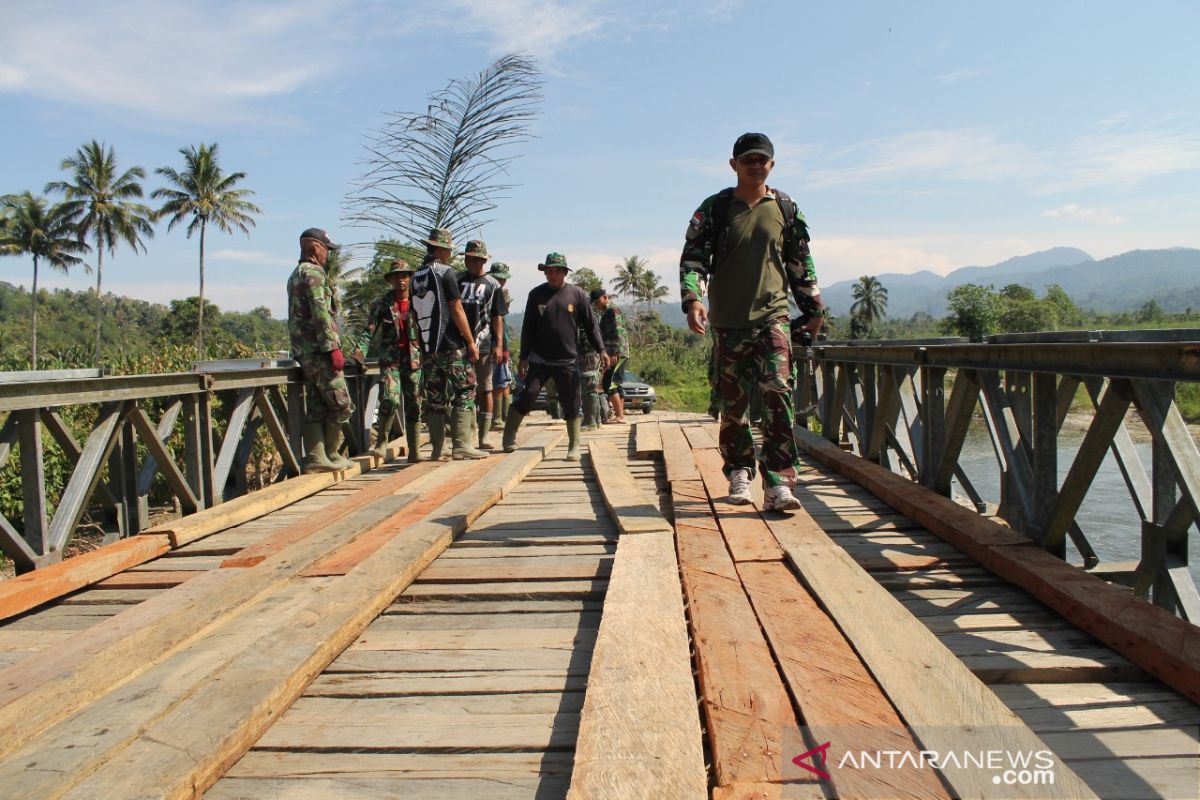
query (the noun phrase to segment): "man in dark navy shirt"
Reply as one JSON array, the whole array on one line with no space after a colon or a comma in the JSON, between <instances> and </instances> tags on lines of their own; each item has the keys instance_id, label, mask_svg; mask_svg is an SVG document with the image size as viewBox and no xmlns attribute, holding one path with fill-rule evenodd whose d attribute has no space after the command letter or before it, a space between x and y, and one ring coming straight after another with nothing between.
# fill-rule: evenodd
<instances>
[{"instance_id":1,"label":"man in dark navy shirt","mask_svg":"<svg viewBox=\"0 0 1200 800\"><path fill-rule=\"evenodd\" d=\"M457 274L460 299L480 355L474 366L476 394L476 432L479 449L492 450L492 445L488 442L489 428L487 417L493 409L493 366L501 360L503 337L503 318L509 311L500 282L494 276L483 272L489 257L486 244L481 240L470 240L462 253L468 271Z\"/></svg>"},{"instance_id":2,"label":"man in dark navy shirt","mask_svg":"<svg viewBox=\"0 0 1200 800\"><path fill-rule=\"evenodd\" d=\"M534 288L529 294L522 328L518 369L525 385L512 405L504 428L503 445L506 453L515 450L516 433L522 420L532 409L533 403L545 382L553 378L563 406L569 441L567 460L578 461L581 418L580 378L577 369L577 339L580 330L584 331L606 367L609 363L587 292L575 285L565 283L570 268L564 255L551 252L538 268L546 274L546 282Z\"/></svg>"}]
</instances>

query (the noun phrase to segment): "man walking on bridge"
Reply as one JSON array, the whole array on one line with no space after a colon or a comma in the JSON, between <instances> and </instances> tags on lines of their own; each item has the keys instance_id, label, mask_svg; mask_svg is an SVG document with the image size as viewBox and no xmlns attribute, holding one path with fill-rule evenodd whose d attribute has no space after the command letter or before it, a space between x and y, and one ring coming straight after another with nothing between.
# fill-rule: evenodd
<instances>
[{"instance_id":1,"label":"man walking on bridge","mask_svg":"<svg viewBox=\"0 0 1200 800\"><path fill-rule=\"evenodd\" d=\"M719 444L729 485L729 501L741 504L753 502L748 485L759 467L765 489L764 510L786 510L800 507L788 484L794 482L798 455L793 433L794 411L789 396L791 357L788 289L808 321L803 328L815 336L823 321L823 305L810 252L807 225L792 198L765 183L774 163L774 146L764 133L745 133L736 140L729 163L737 177L737 185L706 198L691 218L680 260L681 302L691 330L703 335L711 321L715 338L714 373L720 416ZM763 399L762 446L757 465L748 415L750 396L756 387ZM711 312L701 300L705 283L712 303Z\"/></svg>"},{"instance_id":2,"label":"man walking on bridge","mask_svg":"<svg viewBox=\"0 0 1200 800\"><path fill-rule=\"evenodd\" d=\"M309 228L300 235L301 259L288 280L289 318L288 323L291 353L300 364L305 380L304 388L306 413L303 437L306 456L303 466L304 473L325 472L347 469L352 463L339 454L342 438L342 424L350 419L353 409L343 371L345 361L337 322L338 304L335 290L328 282L325 268L330 252L338 248L323 229Z\"/></svg>"},{"instance_id":3,"label":"man walking on bridge","mask_svg":"<svg viewBox=\"0 0 1200 800\"><path fill-rule=\"evenodd\" d=\"M546 282L534 288L528 296L520 340L519 373L525 384L510 409L503 436L504 452L514 452L517 431L524 417L531 412L533 404L545 382L553 378L562 402L568 433L568 461L580 461L579 442L581 423L580 375L577 369L577 340L581 329L587 334L603 365L608 366L608 361L587 293L576 285L565 283L569 269L565 256L554 251L538 268L546 274Z\"/></svg>"},{"instance_id":4,"label":"man walking on bridge","mask_svg":"<svg viewBox=\"0 0 1200 800\"><path fill-rule=\"evenodd\" d=\"M493 368L502 358L503 332L503 317L509 312L501 284L494 276L484 273L484 267L489 259L486 244L479 239L467 242L463 255L468 270L458 276L461 302L480 355L474 366L477 410L476 416L478 447L485 450L494 449L488 440L490 428L488 417L493 407Z\"/></svg>"},{"instance_id":5,"label":"man walking on bridge","mask_svg":"<svg viewBox=\"0 0 1200 800\"><path fill-rule=\"evenodd\" d=\"M371 307L365 327L355 341L354 357L361 362L374 339L380 341L379 362L382 384L378 413L376 455L385 457L395 414L403 404L405 419L405 429L409 462L416 463L422 460L419 451L420 437L419 424L421 405L423 399L420 349L416 316L411 306L410 281L416 269L403 260L393 260L384 278L392 288Z\"/></svg>"},{"instance_id":6,"label":"man walking on bridge","mask_svg":"<svg viewBox=\"0 0 1200 800\"><path fill-rule=\"evenodd\" d=\"M444 443L446 412L450 409L454 459L475 459L487 457L487 453L474 448L470 441L474 409L475 386L473 365L480 357L460 299L459 287L454 270L449 266L453 245L449 229L433 229L425 243L428 249L425 262L412 278L410 292L417 319L422 351L427 405L426 418L434 460L440 459Z\"/></svg>"}]
</instances>

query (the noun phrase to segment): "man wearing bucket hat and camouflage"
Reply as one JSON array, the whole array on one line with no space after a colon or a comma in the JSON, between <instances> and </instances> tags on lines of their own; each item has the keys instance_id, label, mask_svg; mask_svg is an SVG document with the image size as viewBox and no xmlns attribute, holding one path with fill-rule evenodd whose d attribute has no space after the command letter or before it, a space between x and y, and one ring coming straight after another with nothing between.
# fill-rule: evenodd
<instances>
[{"instance_id":1,"label":"man wearing bucket hat and camouflage","mask_svg":"<svg viewBox=\"0 0 1200 800\"><path fill-rule=\"evenodd\" d=\"M493 366L493 377L491 431L502 431L511 398L510 388L514 381L511 365L510 343L511 335L507 321L502 321L501 330L500 357ZM506 308L511 308L511 296L506 285L511 276L511 272L507 264L494 260L488 274L495 278L500 286Z\"/></svg>"},{"instance_id":2,"label":"man wearing bucket hat and camouflage","mask_svg":"<svg viewBox=\"0 0 1200 800\"><path fill-rule=\"evenodd\" d=\"M303 466L304 473L325 472L347 469L352 463L339 454L342 438L342 424L350 419L353 409L343 370L345 361L337 322L338 304L336 294L328 282L325 269L330 252L338 248L323 229L308 228L300 236L301 257L287 284L289 307L288 323L291 353L300 365L304 376L305 414L303 437L306 456Z\"/></svg>"},{"instance_id":3,"label":"man wearing bucket hat and camouflage","mask_svg":"<svg viewBox=\"0 0 1200 800\"><path fill-rule=\"evenodd\" d=\"M516 433L524 417L531 412L534 400L547 380L553 378L563 405L568 434L568 461L578 461L581 420L580 376L577 367L577 340L580 329L586 333L602 363L607 367L608 361L587 291L565 281L570 268L564 255L552 251L538 268L546 274L546 281L529 292L522 329L518 370L524 381L523 389L514 401L504 428L503 446L506 453L515 450Z\"/></svg>"},{"instance_id":4,"label":"man wearing bucket hat and camouflage","mask_svg":"<svg viewBox=\"0 0 1200 800\"><path fill-rule=\"evenodd\" d=\"M417 269L404 260L393 260L384 276L391 289L372 306L364 328L355 340L354 357L361 361L373 340L379 340L379 365L382 381L377 426L376 455L385 457L396 413L403 405L408 461L414 463L422 460L419 451L419 419L423 398L420 348L416 315L411 306L410 281Z\"/></svg>"},{"instance_id":5,"label":"man wearing bucket hat and camouflage","mask_svg":"<svg viewBox=\"0 0 1200 800\"><path fill-rule=\"evenodd\" d=\"M486 244L481 240L470 240L462 253L468 271L458 274L460 298L480 354L478 361L474 364L477 411L475 419L479 449L491 450L492 446L488 440L490 430L488 416L493 407L493 366L500 360L503 340L503 317L509 313L502 287L494 276L484 273L484 267L489 259Z\"/></svg>"},{"instance_id":6,"label":"man wearing bucket hat and camouflage","mask_svg":"<svg viewBox=\"0 0 1200 800\"><path fill-rule=\"evenodd\" d=\"M480 356L460 299L456 273L448 264L454 247L449 229L434 228L425 242L428 249L425 262L412 278L410 288L413 308L416 314L422 352L427 414L426 418L434 460L441 457L444 443L446 413L450 412L454 460L485 458L488 454L472 446L471 433L475 407L474 398L475 390L473 364Z\"/></svg>"},{"instance_id":7,"label":"man wearing bucket hat and camouflage","mask_svg":"<svg viewBox=\"0 0 1200 800\"><path fill-rule=\"evenodd\" d=\"M766 180L774 164L774 147L766 134L746 133L736 140L729 163L737 177L737 185L705 199L691 219L681 257L680 274L682 305L691 330L703 335L711 322L715 338L714 377L720 416L719 444L732 503L747 504L753 501L748 487L758 466L765 486L764 510L786 510L800 507L788 484L795 480L798 457L793 431L794 413L790 399L791 347L788 290L799 307L806 331L815 336L822 324L823 305L810 251L806 221L789 196L768 186ZM762 394L762 449L757 460L748 415L749 399L756 388ZM706 282L712 309L707 309L701 299Z\"/></svg>"}]
</instances>

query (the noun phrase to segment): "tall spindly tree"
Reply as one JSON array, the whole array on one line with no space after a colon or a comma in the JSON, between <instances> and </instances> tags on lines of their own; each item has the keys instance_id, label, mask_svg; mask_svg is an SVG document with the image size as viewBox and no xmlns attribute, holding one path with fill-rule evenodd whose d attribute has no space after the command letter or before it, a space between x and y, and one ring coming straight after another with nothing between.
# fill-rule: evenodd
<instances>
[{"instance_id":1,"label":"tall spindly tree","mask_svg":"<svg viewBox=\"0 0 1200 800\"><path fill-rule=\"evenodd\" d=\"M513 186L507 182L508 167L517 156L509 146L529 138L529 125L536 116L541 99L539 72L532 58L507 54L473 77L452 80L447 87L429 95L425 112L393 112L384 127L370 136L364 161L366 171L346 198L344 220L351 225L385 231L403 242L424 240L432 227L450 228L459 237L483 227L489 220L484 217L497 207L497 199Z\"/></svg>"},{"instance_id":2,"label":"tall spindly tree","mask_svg":"<svg viewBox=\"0 0 1200 800\"><path fill-rule=\"evenodd\" d=\"M875 276L862 276L852 288L852 296L854 300L850 308L851 314L851 338L868 338L874 335L875 325L885 319L888 299L888 291Z\"/></svg>"},{"instance_id":3,"label":"tall spindly tree","mask_svg":"<svg viewBox=\"0 0 1200 800\"><path fill-rule=\"evenodd\" d=\"M0 229L0 255L31 255L33 259L31 364L35 371L38 367L37 333L38 276L40 263L44 262L57 271L67 273L70 267L84 262L77 255L91 250L87 244L79 240L70 210L61 205L50 205L45 198L35 196L28 191L21 194L0 198L0 203L7 221Z\"/></svg>"},{"instance_id":4,"label":"tall spindly tree","mask_svg":"<svg viewBox=\"0 0 1200 800\"><path fill-rule=\"evenodd\" d=\"M60 169L70 172L71 180L49 182L45 188L45 192L61 192L64 196L63 208L75 219L79 238L93 242L96 253L96 289L97 307L94 358L99 362L103 308L102 280L104 251L115 256L118 245L123 242L136 252L145 250L144 238L152 238L154 213L149 207L137 201L143 197L142 181L147 175L141 166L132 167L119 174L113 148L93 140L78 148L75 154L61 162Z\"/></svg>"},{"instance_id":5,"label":"tall spindly tree","mask_svg":"<svg viewBox=\"0 0 1200 800\"><path fill-rule=\"evenodd\" d=\"M248 236L250 227L256 225L253 215L262 213L260 208L247 199L255 193L251 190L235 186L247 176L244 172L225 173L219 165L217 143L189 146L179 149L185 161L182 172L169 166L155 169L171 185L154 190L150 197L164 201L156 213L159 218L168 217L168 232L177 225L186 222L188 239L199 230L199 294L197 332L197 350L200 358L204 358L204 262L206 229L210 223L229 235L238 229Z\"/></svg>"}]
</instances>

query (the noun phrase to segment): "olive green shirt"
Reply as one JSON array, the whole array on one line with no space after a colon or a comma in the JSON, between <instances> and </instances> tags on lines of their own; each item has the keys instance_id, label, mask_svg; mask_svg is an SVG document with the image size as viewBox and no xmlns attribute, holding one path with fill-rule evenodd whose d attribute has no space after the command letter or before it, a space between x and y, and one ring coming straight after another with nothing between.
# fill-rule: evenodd
<instances>
[{"instance_id":1,"label":"olive green shirt","mask_svg":"<svg viewBox=\"0 0 1200 800\"><path fill-rule=\"evenodd\" d=\"M725 244L720 253L714 256L708 294L711 306L708 313L710 325L722 328L745 328L754 327L772 318L789 315L788 284L783 255L784 221L780 207L773 194L768 194L752 210L745 201L735 196L731 200Z\"/></svg>"}]
</instances>

